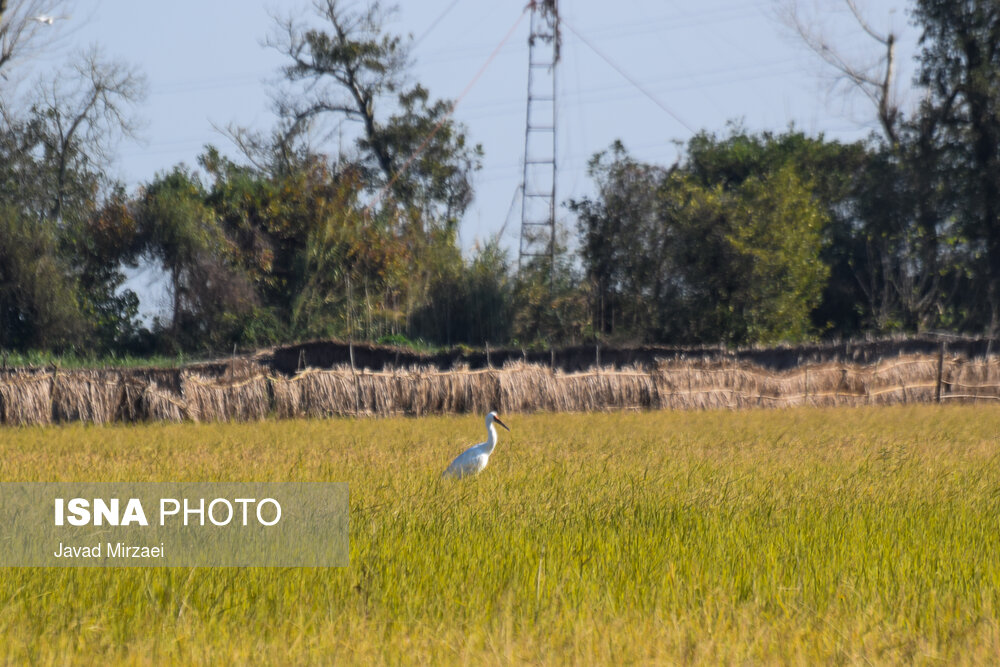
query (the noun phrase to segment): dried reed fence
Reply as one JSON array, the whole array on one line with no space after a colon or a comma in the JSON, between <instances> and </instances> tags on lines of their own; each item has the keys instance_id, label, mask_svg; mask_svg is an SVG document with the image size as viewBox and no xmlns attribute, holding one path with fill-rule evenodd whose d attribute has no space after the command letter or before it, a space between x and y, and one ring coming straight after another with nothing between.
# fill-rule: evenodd
<instances>
[{"instance_id":1,"label":"dried reed fence","mask_svg":"<svg viewBox=\"0 0 1000 667\"><path fill-rule=\"evenodd\" d=\"M307 368L290 377L273 373L264 365L250 363L218 375L191 370L138 372L97 370L79 371L23 370L0 373L0 422L9 426L75 421L97 423L145 421L250 421L276 417L376 416L454 413L514 412L683 409L741 409L763 407L881 405L903 403L1000 401L1000 357L969 359L941 354L901 356L871 365L813 364L786 371L770 371L747 363L664 360L653 367L596 367L586 372L566 373L541 365L513 362L501 368L439 370L431 366L377 371L341 366L329 369Z\"/></svg>"}]
</instances>

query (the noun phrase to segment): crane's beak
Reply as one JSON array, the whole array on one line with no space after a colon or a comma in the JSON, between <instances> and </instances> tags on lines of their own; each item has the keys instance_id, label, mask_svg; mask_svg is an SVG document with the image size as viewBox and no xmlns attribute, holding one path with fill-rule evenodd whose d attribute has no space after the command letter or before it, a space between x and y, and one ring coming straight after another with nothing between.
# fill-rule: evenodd
<instances>
[{"instance_id":1,"label":"crane's beak","mask_svg":"<svg viewBox=\"0 0 1000 667\"><path fill-rule=\"evenodd\" d=\"M509 427L501 421L498 417L494 417L493 419L495 423L499 424L501 426L507 430L510 431Z\"/></svg>"}]
</instances>

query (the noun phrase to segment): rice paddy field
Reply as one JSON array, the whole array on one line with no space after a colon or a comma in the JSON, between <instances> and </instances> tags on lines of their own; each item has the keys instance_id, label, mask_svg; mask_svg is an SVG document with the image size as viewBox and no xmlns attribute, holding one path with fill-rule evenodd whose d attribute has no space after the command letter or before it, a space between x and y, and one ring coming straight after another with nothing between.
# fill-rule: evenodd
<instances>
[{"instance_id":1,"label":"rice paddy field","mask_svg":"<svg viewBox=\"0 0 1000 667\"><path fill-rule=\"evenodd\" d=\"M487 469L479 477L449 483L438 476L452 458L484 435L482 416L267 421L247 424L67 425L0 429L0 481L325 481L350 483L351 564L343 568L0 568L0 662L37 664L312 664L316 663L553 664L988 664L1000 654L1000 406L908 406L861 408L795 408L786 410L503 415L508 426Z\"/></svg>"}]
</instances>

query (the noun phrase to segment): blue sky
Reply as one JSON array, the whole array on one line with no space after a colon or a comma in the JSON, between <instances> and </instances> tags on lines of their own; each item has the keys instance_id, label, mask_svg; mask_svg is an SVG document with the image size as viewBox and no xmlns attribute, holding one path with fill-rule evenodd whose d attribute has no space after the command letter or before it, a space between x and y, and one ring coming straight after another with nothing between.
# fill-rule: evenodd
<instances>
[{"instance_id":1,"label":"blue sky","mask_svg":"<svg viewBox=\"0 0 1000 667\"><path fill-rule=\"evenodd\" d=\"M643 86L641 92L566 28L558 77L558 200L590 193L586 161L619 137L637 158L668 165L678 158L678 142L686 142L694 130L725 131L727 121L740 120L751 130L784 130L791 124L804 131L846 140L861 138L875 129L873 109L863 97L841 95L828 71L775 16L780 0L618 0L559 0L564 21ZM65 60L73 50L98 42L107 54L135 65L148 76L149 96L138 112L146 120L141 143L122 143L113 172L133 187L180 162L193 166L204 145L210 142L234 157L237 149L216 128L233 123L265 130L274 123L269 96L284 59L261 43L274 26L273 14L311 19L309 1L261 2L254 0L176 0L169 2L122 0L76 0L71 17L54 28L68 33L48 62ZM476 178L476 198L461 225L461 243L466 249L501 230L522 174L529 22L525 19L456 109L455 117L468 126L470 138L485 148L483 168ZM388 27L419 39L413 51L412 81L423 83L435 97L457 98L521 15L523 1L423 0L401 3ZM882 54L854 25L844 4L836 0L800 0L799 4L851 58L872 62ZM899 35L899 83L904 94L912 77L917 30L909 23L908 3L897 0L857 0L860 7L877 30L894 29ZM520 218L516 212L503 234L503 244L516 252ZM561 208L559 218L571 224L568 212Z\"/></svg>"}]
</instances>

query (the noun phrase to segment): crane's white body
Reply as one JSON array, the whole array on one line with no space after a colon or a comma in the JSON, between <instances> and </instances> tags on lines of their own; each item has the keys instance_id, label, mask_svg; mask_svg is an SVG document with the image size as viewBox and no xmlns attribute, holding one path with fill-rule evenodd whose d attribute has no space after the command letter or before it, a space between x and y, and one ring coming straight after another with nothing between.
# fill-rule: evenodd
<instances>
[{"instance_id":1,"label":"crane's white body","mask_svg":"<svg viewBox=\"0 0 1000 667\"><path fill-rule=\"evenodd\" d=\"M58 16L40 15L38 16L29 17L29 19L37 22L43 24L51 26L56 20L67 19L71 17L67 16Z\"/></svg>"},{"instance_id":2,"label":"crane's white body","mask_svg":"<svg viewBox=\"0 0 1000 667\"><path fill-rule=\"evenodd\" d=\"M500 420L495 412L490 412L486 417L486 425L488 433L488 437L486 441L468 448L453 461L444 472L442 476L460 478L478 473L486 467L490 457L496 446L498 438L495 424L499 424L509 431L508 427Z\"/></svg>"}]
</instances>

